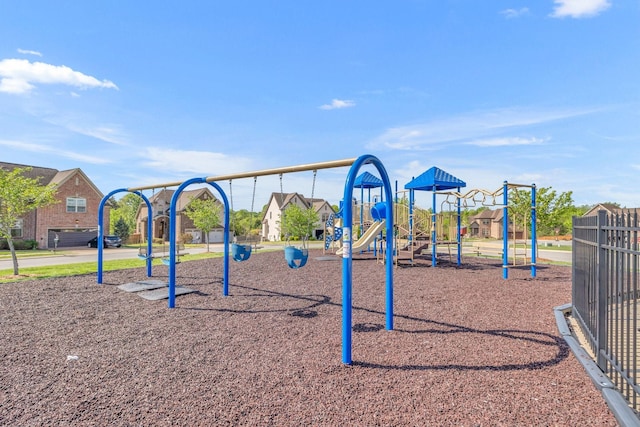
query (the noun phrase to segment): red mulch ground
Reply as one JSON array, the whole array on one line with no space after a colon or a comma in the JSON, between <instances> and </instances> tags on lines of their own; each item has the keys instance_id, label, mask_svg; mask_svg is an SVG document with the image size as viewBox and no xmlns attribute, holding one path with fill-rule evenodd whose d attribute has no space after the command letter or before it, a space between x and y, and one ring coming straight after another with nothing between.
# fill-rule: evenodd
<instances>
[{"instance_id":1,"label":"red mulch ground","mask_svg":"<svg viewBox=\"0 0 640 427\"><path fill-rule=\"evenodd\" d=\"M395 331L384 331L384 267L373 260L354 259L353 366L341 364L341 261L317 261L313 252L307 266L297 271L287 268L281 252L254 254L249 261L231 264L229 297L221 297L222 259L189 262L177 265L178 284L198 289L197 293L177 297L175 309L168 309L166 300L152 302L117 289L117 285L145 278L143 268L105 273L105 285L97 286L95 275L32 281L0 285L0 425L26 426L303 425L327 426L348 425L565 426L616 425L615 419L583 369L558 334L552 307L571 302L571 268L540 265L537 279L530 278L530 269L513 269L505 282L497 262L467 257L462 268L443 262L433 269L428 261L395 270ZM166 266L155 269L156 278L166 278Z\"/></svg>"}]
</instances>

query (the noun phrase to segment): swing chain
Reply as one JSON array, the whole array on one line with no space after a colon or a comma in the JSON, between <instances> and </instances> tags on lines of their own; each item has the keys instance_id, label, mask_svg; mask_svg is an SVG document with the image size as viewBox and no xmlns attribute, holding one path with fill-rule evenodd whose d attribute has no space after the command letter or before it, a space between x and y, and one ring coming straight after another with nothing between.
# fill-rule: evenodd
<instances>
[{"instance_id":1,"label":"swing chain","mask_svg":"<svg viewBox=\"0 0 640 427\"><path fill-rule=\"evenodd\" d=\"M235 214L233 206L233 198L232 183L232 179L229 179L229 191L230 199L231 217L234 236L234 243L236 240L236 236L235 238L236 233L236 229L235 225L236 223L235 218Z\"/></svg>"},{"instance_id":2,"label":"swing chain","mask_svg":"<svg viewBox=\"0 0 640 427\"><path fill-rule=\"evenodd\" d=\"M279 175L281 199L280 200L281 213L280 224L280 232L282 236L288 243L288 237L284 232L284 228L285 214L286 210L282 207L284 207L284 202L283 181L283 175L281 172Z\"/></svg>"},{"instance_id":3,"label":"swing chain","mask_svg":"<svg viewBox=\"0 0 640 427\"><path fill-rule=\"evenodd\" d=\"M249 240L249 236L251 232L251 227L253 226L254 222L254 206L256 190L257 182L257 176L255 176L254 179L251 208L251 220L246 234L247 234L246 240L248 241Z\"/></svg>"},{"instance_id":4,"label":"swing chain","mask_svg":"<svg viewBox=\"0 0 640 427\"><path fill-rule=\"evenodd\" d=\"M315 187L317 174L317 170L313 170L313 176L312 187L310 209L312 209L313 211L314 197ZM304 240L308 240L311 236L308 234L311 233L311 229L313 224L311 222L311 216L312 212L309 212L308 218L307 231L307 232L308 233ZM304 241L303 244L304 246Z\"/></svg>"}]
</instances>

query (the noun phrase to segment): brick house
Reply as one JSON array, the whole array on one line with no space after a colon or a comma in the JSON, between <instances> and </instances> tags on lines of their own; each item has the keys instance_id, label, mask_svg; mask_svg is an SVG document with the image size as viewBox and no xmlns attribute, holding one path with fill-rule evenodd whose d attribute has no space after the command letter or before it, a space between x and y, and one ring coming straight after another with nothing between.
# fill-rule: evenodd
<instances>
[{"instance_id":1,"label":"brick house","mask_svg":"<svg viewBox=\"0 0 640 427\"><path fill-rule=\"evenodd\" d=\"M333 207L326 201L322 199L309 199L298 193L275 193L274 191L271 195L266 209L262 219L262 230L261 235L262 239L270 241L281 241L281 236L280 219L284 210L289 206L294 204L304 209L308 209L312 207L318 215L320 222L314 225L312 234L315 239L320 238L324 232L324 224L334 211Z\"/></svg>"},{"instance_id":2,"label":"brick house","mask_svg":"<svg viewBox=\"0 0 640 427\"><path fill-rule=\"evenodd\" d=\"M193 199L201 199L203 200L212 199L221 205L221 222L223 218L224 207L222 205L207 187L198 189L182 191L177 201L176 214L177 238L180 242L183 234L190 234L194 242L206 242L205 235L204 237L202 231L196 228L192 220L187 217L184 212L186 208ZM161 239L168 242L169 236L169 224L170 202L176 190L172 190L164 189L150 196L149 200L152 205L153 213L153 230L152 239ZM140 234L140 242L147 241L148 213L145 203L141 203L136 215L136 232ZM219 243L224 241L224 226L220 225L209 232L209 243Z\"/></svg>"},{"instance_id":3,"label":"brick house","mask_svg":"<svg viewBox=\"0 0 640 427\"><path fill-rule=\"evenodd\" d=\"M494 210L486 209L474 216L469 218L470 226L469 224L470 237L476 237L502 239L503 237L503 209L498 209ZM521 239L525 237L524 228L521 223L516 226L515 237L513 236L514 230L513 222L510 217L509 231L508 229L510 239Z\"/></svg>"},{"instance_id":4,"label":"brick house","mask_svg":"<svg viewBox=\"0 0 640 427\"><path fill-rule=\"evenodd\" d=\"M97 235L97 221L99 204L104 196L80 168L61 171L55 169L10 163L0 162L0 168L11 171L16 168L22 168L31 167L32 169L24 174L30 178L38 178L41 185L55 184L57 188L56 199L58 203L40 208L29 213L19 220L12 232L14 239L36 240L40 249L53 248L55 244L55 238L58 237L57 247L86 246L88 241ZM109 207L106 205L104 215L107 235L109 220Z\"/></svg>"}]
</instances>

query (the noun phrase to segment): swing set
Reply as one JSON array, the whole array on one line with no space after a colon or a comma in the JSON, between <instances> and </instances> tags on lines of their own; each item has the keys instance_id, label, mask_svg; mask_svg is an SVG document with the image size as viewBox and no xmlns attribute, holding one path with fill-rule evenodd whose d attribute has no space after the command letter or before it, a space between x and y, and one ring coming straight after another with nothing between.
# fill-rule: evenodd
<instances>
[{"instance_id":1,"label":"swing set","mask_svg":"<svg viewBox=\"0 0 640 427\"><path fill-rule=\"evenodd\" d=\"M185 181L158 185L118 189L110 193L101 200L98 213L98 242L104 238L104 209L108 199L116 193L123 191L134 192L142 197L151 213L151 205L148 199L141 191L147 189L178 186L172 197L169 215L169 243L168 308L175 308L176 286L176 261L177 255L176 222L178 197L185 188L193 184L207 184L213 186L219 193L224 206L224 250L222 288L223 296L228 296L229 278L229 201L223 190L216 182L244 178L341 167L350 167L345 183L343 200L351 200L356 175L362 166L372 164L378 171L382 179L385 197L386 234L393 235L393 219L392 190L388 175L381 161L373 155L366 154L356 158L263 170L244 173L190 179ZM342 293L342 363L352 364L352 340L353 324L352 319L353 301L352 246L353 210L350 203L344 205L343 218ZM386 330L393 330L393 261L390 257L386 263L385 296ZM98 244L97 284L103 284L103 246ZM151 260L147 258L147 276L151 277ZM387 240L387 250L392 251L392 240ZM151 241L148 240L148 255L152 250ZM294 256L294 260L297 253L295 250L289 250ZM298 248L305 257L304 248Z\"/></svg>"}]
</instances>

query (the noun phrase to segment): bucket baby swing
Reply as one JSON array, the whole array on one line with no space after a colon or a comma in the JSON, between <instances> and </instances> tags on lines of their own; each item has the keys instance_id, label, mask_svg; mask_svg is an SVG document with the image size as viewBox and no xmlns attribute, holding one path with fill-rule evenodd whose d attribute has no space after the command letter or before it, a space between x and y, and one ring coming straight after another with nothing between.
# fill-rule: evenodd
<instances>
[{"instance_id":1,"label":"bucket baby swing","mask_svg":"<svg viewBox=\"0 0 640 427\"><path fill-rule=\"evenodd\" d=\"M251 209L251 222L246 232L243 244L236 242L232 243L231 248L232 259L237 262L247 261L251 256L252 248L251 244L249 241L249 236L251 225L253 224L254 206L257 179L257 175L254 180ZM234 232L236 222L235 218L236 216L233 208L232 179L229 180L230 192L230 198L231 210L233 213L233 218Z\"/></svg>"},{"instance_id":2,"label":"bucket baby swing","mask_svg":"<svg viewBox=\"0 0 640 427\"><path fill-rule=\"evenodd\" d=\"M289 267L293 269L298 269L303 267L306 265L308 258L308 232L311 227L311 218L308 212L307 213L308 217L307 232L302 238L302 245L297 247L290 244L289 235L290 234L286 233L287 238L284 250L285 259ZM313 170L313 181L311 195L311 207L308 209L313 209L313 201L317 171L318 170ZM284 175L280 174L281 203L284 203L284 196L282 179ZM283 228L285 221L286 209L282 211L281 226Z\"/></svg>"}]
</instances>

